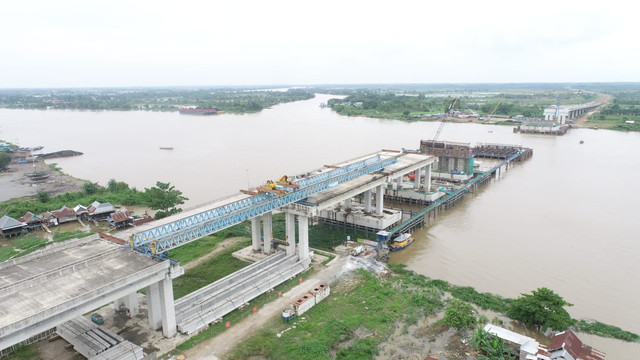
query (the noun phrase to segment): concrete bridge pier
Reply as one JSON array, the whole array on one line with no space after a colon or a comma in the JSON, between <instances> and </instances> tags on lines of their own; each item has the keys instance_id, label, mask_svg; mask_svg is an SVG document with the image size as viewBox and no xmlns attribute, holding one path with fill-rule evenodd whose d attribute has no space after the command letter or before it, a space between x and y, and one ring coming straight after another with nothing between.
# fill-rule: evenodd
<instances>
[{"instance_id":1,"label":"concrete bridge pier","mask_svg":"<svg viewBox=\"0 0 640 360\"><path fill-rule=\"evenodd\" d=\"M162 329L163 335L167 338L173 337L177 332L177 327L175 313L175 308L172 285L172 279L169 277L165 277L164 279L158 282L158 289L161 314Z\"/></svg>"},{"instance_id":2,"label":"concrete bridge pier","mask_svg":"<svg viewBox=\"0 0 640 360\"><path fill-rule=\"evenodd\" d=\"M347 198L349 199L344 200L344 206L345 210L350 210L352 206L352 198Z\"/></svg>"},{"instance_id":3,"label":"concrete bridge pier","mask_svg":"<svg viewBox=\"0 0 640 360\"><path fill-rule=\"evenodd\" d=\"M295 224L295 215L292 213L285 212L285 216L286 240L289 244L286 248L286 252L287 256L294 255L296 247Z\"/></svg>"},{"instance_id":4,"label":"concrete bridge pier","mask_svg":"<svg viewBox=\"0 0 640 360\"><path fill-rule=\"evenodd\" d=\"M425 170L425 177L424 181L425 187L427 192L431 192L431 183L432 169L432 165L430 164L424 168Z\"/></svg>"},{"instance_id":5,"label":"concrete bridge pier","mask_svg":"<svg viewBox=\"0 0 640 360\"><path fill-rule=\"evenodd\" d=\"M364 192L364 210L366 214L370 214L372 211L372 197L371 190L368 190Z\"/></svg>"},{"instance_id":6,"label":"concrete bridge pier","mask_svg":"<svg viewBox=\"0 0 640 360\"><path fill-rule=\"evenodd\" d=\"M383 212L384 189L383 185L378 185L376 188L376 215L381 216L382 216Z\"/></svg>"},{"instance_id":7,"label":"concrete bridge pier","mask_svg":"<svg viewBox=\"0 0 640 360\"><path fill-rule=\"evenodd\" d=\"M251 219L252 236L252 247L255 253L261 250L261 239L262 235L260 227L260 219L257 217L255 217Z\"/></svg>"},{"instance_id":8,"label":"concrete bridge pier","mask_svg":"<svg viewBox=\"0 0 640 360\"><path fill-rule=\"evenodd\" d=\"M147 287L146 290L147 305L149 325L152 330L158 330L162 328L162 320L160 300L159 287L158 283L154 283Z\"/></svg>"},{"instance_id":9,"label":"concrete bridge pier","mask_svg":"<svg viewBox=\"0 0 640 360\"><path fill-rule=\"evenodd\" d=\"M273 236L273 234L272 211L263 215L263 238L264 238L262 246L263 253L269 255L271 251Z\"/></svg>"},{"instance_id":10,"label":"concrete bridge pier","mask_svg":"<svg viewBox=\"0 0 640 360\"><path fill-rule=\"evenodd\" d=\"M123 297L116 300L114 304L116 311L125 308L130 312L128 314L131 316L136 316L139 312L139 304L136 291L135 291Z\"/></svg>"},{"instance_id":11,"label":"concrete bridge pier","mask_svg":"<svg viewBox=\"0 0 640 360\"><path fill-rule=\"evenodd\" d=\"M163 335L168 338L172 337L177 333L177 329L172 284L172 279L168 276L160 281L149 285L146 289L148 316L149 325L151 329L156 330L162 329Z\"/></svg>"},{"instance_id":12,"label":"concrete bridge pier","mask_svg":"<svg viewBox=\"0 0 640 360\"><path fill-rule=\"evenodd\" d=\"M305 260L309 258L309 249L308 226L308 216L298 215L298 229L299 237L298 252L299 261Z\"/></svg>"},{"instance_id":13,"label":"concrete bridge pier","mask_svg":"<svg viewBox=\"0 0 640 360\"><path fill-rule=\"evenodd\" d=\"M421 169L416 169L414 172L414 189L418 190L420 188L421 184L422 173Z\"/></svg>"}]
</instances>

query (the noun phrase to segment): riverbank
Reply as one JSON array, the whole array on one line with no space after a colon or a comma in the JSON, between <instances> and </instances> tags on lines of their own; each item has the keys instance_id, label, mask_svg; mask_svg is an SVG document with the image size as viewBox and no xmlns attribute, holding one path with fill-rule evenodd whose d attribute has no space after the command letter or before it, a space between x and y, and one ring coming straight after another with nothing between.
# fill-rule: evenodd
<instances>
[{"instance_id":1,"label":"riverbank","mask_svg":"<svg viewBox=\"0 0 640 360\"><path fill-rule=\"evenodd\" d=\"M38 159L34 159L24 163L20 163L12 162L4 172L0 173L0 202L19 199L27 197L34 197L41 191L47 192L50 196L70 192L82 190L82 186L85 181L74 177L64 173L53 163L49 165L45 164L44 160ZM48 178L41 181L34 181L26 175L44 171L50 174Z\"/></svg>"}]
</instances>

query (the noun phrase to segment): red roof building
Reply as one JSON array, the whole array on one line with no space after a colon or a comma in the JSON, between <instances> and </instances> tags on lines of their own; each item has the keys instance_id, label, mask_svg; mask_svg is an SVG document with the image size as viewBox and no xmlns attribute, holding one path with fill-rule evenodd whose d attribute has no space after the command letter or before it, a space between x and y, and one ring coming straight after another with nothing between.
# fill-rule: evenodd
<instances>
[{"instance_id":1,"label":"red roof building","mask_svg":"<svg viewBox=\"0 0 640 360\"><path fill-rule=\"evenodd\" d=\"M61 209L53 212L52 213L55 218L58 219L58 223L60 224L73 221L76 221L77 217L76 212L72 209L69 208L65 206L64 205Z\"/></svg>"},{"instance_id":2,"label":"red roof building","mask_svg":"<svg viewBox=\"0 0 640 360\"><path fill-rule=\"evenodd\" d=\"M548 348L551 353L551 360L604 360L606 355L605 353L595 349L585 344L578 338L574 332L570 330L566 330L566 331L556 334L553 339L551 344Z\"/></svg>"}]
</instances>

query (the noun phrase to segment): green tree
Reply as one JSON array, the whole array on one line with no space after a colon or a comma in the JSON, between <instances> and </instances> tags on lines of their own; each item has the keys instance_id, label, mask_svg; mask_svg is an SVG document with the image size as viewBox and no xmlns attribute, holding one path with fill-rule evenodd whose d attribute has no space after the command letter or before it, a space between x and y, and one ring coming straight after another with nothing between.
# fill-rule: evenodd
<instances>
[{"instance_id":1,"label":"green tree","mask_svg":"<svg viewBox=\"0 0 640 360\"><path fill-rule=\"evenodd\" d=\"M8 165L11 161L11 160L10 156L5 153L0 153L0 171L3 171Z\"/></svg>"},{"instance_id":2,"label":"green tree","mask_svg":"<svg viewBox=\"0 0 640 360\"><path fill-rule=\"evenodd\" d=\"M450 305L446 308L444 317L442 322L454 328L459 332L466 329L470 329L474 327L476 323L475 310L471 305L463 301L457 299L453 299Z\"/></svg>"},{"instance_id":3,"label":"green tree","mask_svg":"<svg viewBox=\"0 0 640 360\"><path fill-rule=\"evenodd\" d=\"M183 204L189 198L182 196L182 192L176 189L168 183L157 181L155 187L149 188L145 188L145 192L149 201L151 209L156 210L160 210L156 213L155 218L158 219L181 212L183 210L176 206Z\"/></svg>"},{"instance_id":4,"label":"green tree","mask_svg":"<svg viewBox=\"0 0 640 360\"><path fill-rule=\"evenodd\" d=\"M524 294L513 302L507 311L508 316L529 325L534 325L541 329L545 329L549 327L556 331L561 331L567 329L576 322L563 307L573 305L563 299L563 298L546 287L543 287L533 291L532 294Z\"/></svg>"},{"instance_id":5,"label":"green tree","mask_svg":"<svg viewBox=\"0 0 640 360\"><path fill-rule=\"evenodd\" d=\"M50 195L45 191L39 191L37 194L37 198L39 202L44 203L45 203L49 202L50 198Z\"/></svg>"},{"instance_id":6,"label":"green tree","mask_svg":"<svg viewBox=\"0 0 640 360\"><path fill-rule=\"evenodd\" d=\"M83 189L87 194L91 195L96 193L98 189L96 185L94 183L88 182L84 182L83 185Z\"/></svg>"}]
</instances>

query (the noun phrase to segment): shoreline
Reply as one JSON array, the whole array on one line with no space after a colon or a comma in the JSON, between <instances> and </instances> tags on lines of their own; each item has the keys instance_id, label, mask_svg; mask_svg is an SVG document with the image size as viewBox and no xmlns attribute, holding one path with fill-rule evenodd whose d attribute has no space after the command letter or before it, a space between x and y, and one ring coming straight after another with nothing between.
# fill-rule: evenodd
<instances>
[{"instance_id":1,"label":"shoreline","mask_svg":"<svg viewBox=\"0 0 640 360\"><path fill-rule=\"evenodd\" d=\"M40 159L31 162L19 164L12 161L5 171L0 174L0 202L28 199L35 197L41 191L45 191L51 196L63 193L82 190L83 183L89 181L76 178L61 171L54 163L46 164L44 160ZM44 181L31 181L26 175L37 171L46 171L52 175Z\"/></svg>"}]
</instances>

